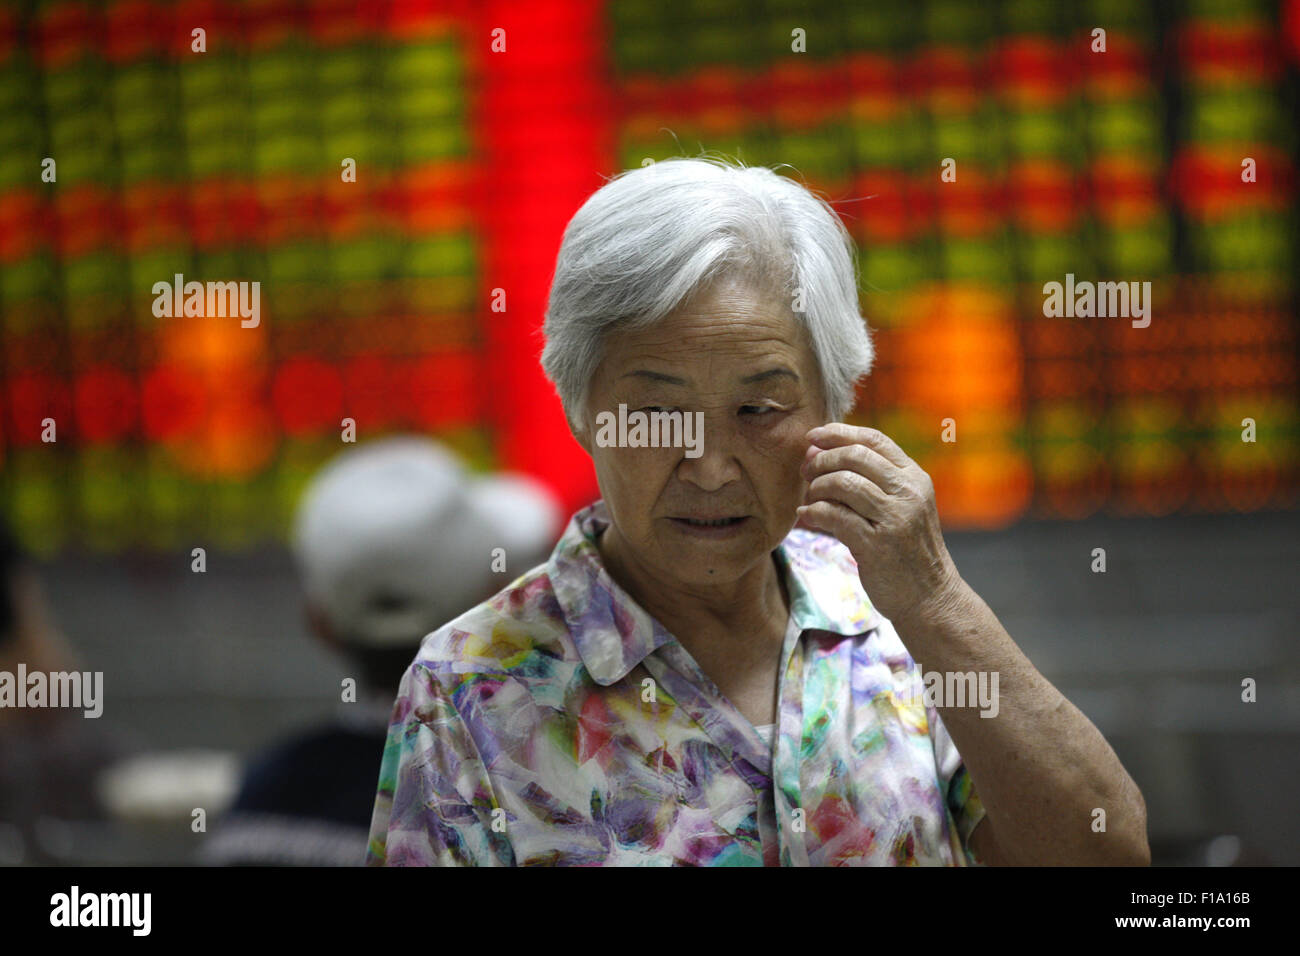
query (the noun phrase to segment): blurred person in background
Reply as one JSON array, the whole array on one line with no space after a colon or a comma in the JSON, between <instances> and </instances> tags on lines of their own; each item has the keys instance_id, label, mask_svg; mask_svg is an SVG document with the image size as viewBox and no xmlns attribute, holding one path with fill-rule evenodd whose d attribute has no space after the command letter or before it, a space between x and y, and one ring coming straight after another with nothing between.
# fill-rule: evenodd
<instances>
[{"instance_id":1,"label":"blurred person in background","mask_svg":"<svg viewBox=\"0 0 1300 956\"><path fill-rule=\"evenodd\" d=\"M337 720L288 739L250 762L233 806L214 828L201 850L199 862L222 865L360 865L363 861L386 732L400 680L424 636L493 593L546 555L561 517L557 503L540 484L521 476L470 477L455 456L431 439L399 437L369 443L340 454L314 478L300 502L292 541L311 634L350 663L355 694L342 687Z\"/></svg>"},{"instance_id":2,"label":"blurred person in background","mask_svg":"<svg viewBox=\"0 0 1300 956\"><path fill-rule=\"evenodd\" d=\"M130 741L109 730L99 717L88 717L85 707L21 707L0 705L0 864L78 863L78 846L68 823L103 822L109 818L95 785L100 773L133 749ZM35 570L5 525L0 521L0 670L15 682L15 693L24 694L28 688L17 685L17 675L85 672L85 666L55 624ZM102 714L104 703L101 698L95 708Z\"/></svg>"}]
</instances>

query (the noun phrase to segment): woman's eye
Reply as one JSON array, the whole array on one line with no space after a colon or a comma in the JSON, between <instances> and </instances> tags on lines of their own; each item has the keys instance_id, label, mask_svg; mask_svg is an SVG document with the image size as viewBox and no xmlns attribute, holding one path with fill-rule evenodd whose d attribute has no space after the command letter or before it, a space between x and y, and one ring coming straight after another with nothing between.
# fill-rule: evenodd
<instances>
[{"instance_id":1,"label":"woman's eye","mask_svg":"<svg viewBox=\"0 0 1300 956\"><path fill-rule=\"evenodd\" d=\"M778 411L775 407L767 405L743 405L740 410L742 414L747 414L753 416L762 416L769 413Z\"/></svg>"},{"instance_id":2,"label":"woman's eye","mask_svg":"<svg viewBox=\"0 0 1300 956\"><path fill-rule=\"evenodd\" d=\"M659 406L646 406L639 409L639 411L650 413L668 413L674 410L667 407Z\"/></svg>"}]
</instances>

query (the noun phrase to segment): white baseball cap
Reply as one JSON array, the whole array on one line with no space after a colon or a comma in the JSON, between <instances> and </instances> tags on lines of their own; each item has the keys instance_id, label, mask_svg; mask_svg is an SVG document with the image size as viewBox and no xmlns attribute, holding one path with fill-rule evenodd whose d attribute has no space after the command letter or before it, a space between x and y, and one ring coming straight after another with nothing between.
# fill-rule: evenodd
<instances>
[{"instance_id":1,"label":"white baseball cap","mask_svg":"<svg viewBox=\"0 0 1300 956\"><path fill-rule=\"evenodd\" d=\"M492 570L494 548L503 548L507 562L540 560L553 541L561 515L558 502L542 484L523 476L499 475L476 478L467 473L459 459L439 443L423 437L400 436L367 443L337 456L314 477L299 505L292 541L308 599L324 614L341 641L366 647L414 646L425 635L480 602L510 579ZM528 568L510 566L511 578Z\"/></svg>"}]
</instances>

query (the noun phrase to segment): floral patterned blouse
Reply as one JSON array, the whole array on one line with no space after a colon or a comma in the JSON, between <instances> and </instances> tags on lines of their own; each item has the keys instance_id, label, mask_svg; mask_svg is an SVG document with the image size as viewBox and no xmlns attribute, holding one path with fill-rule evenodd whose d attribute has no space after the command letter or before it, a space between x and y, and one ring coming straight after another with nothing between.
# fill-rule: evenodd
<instances>
[{"instance_id":1,"label":"floral patterned blouse","mask_svg":"<svg viewBox=\"0 0 1300 956\"><path fill-rule=\"evenodd\" d=\"M795 528L773 554L788 586L791 614L780 663L777 732L770 748L745 716L721 694L680 643L610 578L595 544L610 519L602 501L576 513L548 561L425 638L399 688L382 763L366 858L368 865L964 865L977 862L968 838L985 811L936 710L924 704L922 676L890 622L872 608L847 549L827 535Z\"/></svg>"}]
</instances>

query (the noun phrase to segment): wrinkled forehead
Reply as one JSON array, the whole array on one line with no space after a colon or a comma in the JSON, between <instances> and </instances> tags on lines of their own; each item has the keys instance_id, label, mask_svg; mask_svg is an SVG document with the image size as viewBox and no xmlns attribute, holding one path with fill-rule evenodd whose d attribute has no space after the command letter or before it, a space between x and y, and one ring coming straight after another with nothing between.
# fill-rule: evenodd
<instances>
[{"instance_id":1,"label":"wrinkled forehead","mask_svg":"<svg viewBox=\"0 0 1300 956\"><path fill-rule=\"evenodd\" d=\"M717 283L683 303L677 310L659 321L643 327L619 327L608 331L603 341L600 377L620 377L638 368L728 366L732 374L761 372L768 366L787 365L801 382L816 379L815 359L806 330L785 296L736 280Z\"/></svg>"}]
</instances>

